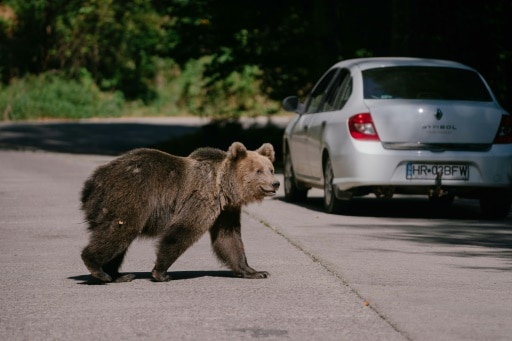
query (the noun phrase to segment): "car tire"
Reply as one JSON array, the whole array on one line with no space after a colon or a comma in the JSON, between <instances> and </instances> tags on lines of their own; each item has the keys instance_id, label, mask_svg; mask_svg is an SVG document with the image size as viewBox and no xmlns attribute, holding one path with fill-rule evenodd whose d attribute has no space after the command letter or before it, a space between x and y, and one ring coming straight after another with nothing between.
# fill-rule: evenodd
<instances>
[{"instance_id":1,"label":"car tire","mask_svg":"<svg viewBox=\"0 0 512 341\"><path fill-rule=\"evenodd\" d=\"M335 189L333 183L334 176L331 162L329 158L327 158L324 163L324 208L325 212L330 213L339 213L347 206L348 202L342 201L336 197L335 193Z\"/></svg>"},{"instance_id":2,"label":"car tire","mask_svg":"<svg viewBox=\"0 0 512 341\"><path fill-rule=\"evenodd\" d=\"M512 204L512 193L500 190L490 190L492 191L487 191L481 194L480 199L480 209L483 216L487 218L493 219L497 219L504 218L508 216L510 212Z\"/></svg>"},{"instance_id":3,"label":"car tire","mask_svg":"<svg viewBox=\"0 0 512 341\"><path fill-rule=\"evenodd\" d=\"M289 153L284 154L284 183L285 201L290 202L302 202L306 200L308 191L308 188L303 188L299 187L295 178L291 157Z\"/></svg>"}]
</instances>

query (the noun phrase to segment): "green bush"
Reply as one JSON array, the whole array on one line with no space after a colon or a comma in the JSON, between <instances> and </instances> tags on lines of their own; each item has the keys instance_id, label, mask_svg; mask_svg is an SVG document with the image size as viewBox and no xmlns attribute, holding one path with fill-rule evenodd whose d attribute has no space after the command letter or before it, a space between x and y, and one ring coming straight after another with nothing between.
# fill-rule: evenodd
<instances>
[{"instance_id":1,"label":"green bush","mask_svg":"<svg viewBox=\"0 0 512 341\"><path fill-rule=\"evenodd\" d=\"M179 82L179 102L180 109L195 115L220 119L231 119L243 116L255 116L275 114L280 108L279 103L263 95L260 88L260 70L257 66L251 65L244 66L241 71L232 71L226 78L213 80L205 74L206 67L211 61L211 57L203 57L197 60L192 60L187 63L176 81Z\"/></svg>"},{"instance_id":2,"label":"green bush","mask_svg":"<svg viewBox=\"0 0 512 341\"><path fill-rule=\"evenodd\" d=\"M160 116L193 115L218 119L234 119L244 116L272 115L279 110L279 104L263 96L259 88L258 75L260 71L256 66L245 66L241 72L233 72L226 78L212 82L204 73L205 67L209 62L209 58L205 57L198 60L191 61L182 69L171 59L159 58L154 62L158 69L152 86L155 90L155 99L148 103L139 100L126 102L121 92L102 92L86 69L81 69L78 80L72 80L60 73L54 71L13 80L6 86L0 86L0 120L27 120L55 118L66 119L76 119L96 117L141 116Z\"/></svg>"},{"instance_id":3,"label":"green bush","mask_svg":"<svg viewBox=\"0 0 512 341\"><path fill-rule=\"evenodd\" d=\"M36 76L31 75L21 79L15 79L7 86L0 88L0 112L2 120L19 120L52 118L75 119L97 117L116 117L121 116L125 98L119 93L106 93L99 90L87 72L83 72L79 81L65 79L52 71Z\"/></svg>"},{"instance_id":4,"label":"green bush","mask_svg":"<svg viewBox=\"0 0 512 341\"><path fill-rule=\"evenodd\" d=\"M123 114L130 116L160 116L193 115L218 119L234 119L244 116L274 115L280 108L279 103L268 98L261 92L259 76L261 72L258 67L251 65L244 66L241 71L233 71L224 79L213 80L205 72L207 66L211 61L211 57L207 56L196 60L191 60L181 68L178 64L171 59L158 58L154 63L157 67L156 78L151 86L155 91L156 97L151 102L133 101L126 106Z\"/></svg>"}]
</instances>

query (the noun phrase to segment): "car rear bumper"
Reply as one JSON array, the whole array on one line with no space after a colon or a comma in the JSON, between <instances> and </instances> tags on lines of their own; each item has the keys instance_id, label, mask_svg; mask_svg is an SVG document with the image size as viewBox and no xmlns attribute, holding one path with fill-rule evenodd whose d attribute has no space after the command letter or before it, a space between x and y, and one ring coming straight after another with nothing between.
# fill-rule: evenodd
<instances>
[{"instance_id":1,"label":"car rear bumper","mask_svg":"<svg viewBox=\"0 0 512 341\"><path fill-rule=\"evenodd\" d=\"M333 164L334 179L333 183L339 192L352 190L359 187L378 186L389 186L400 187L405 191L407 187L414 188L429 187L439 185L457 188L512 188L512 145L494 145L490 151L484 152L451 151L436 153L428 151L385 150L379 142L358 142L353 145L355 150L342 154L331 153ZM433 177L429 179L407 179L407 163L418 163L446 165L467 165L469 170L469 178L462 180L443 179L442 175L437 180Z\"/></svg>"}]
</instances>

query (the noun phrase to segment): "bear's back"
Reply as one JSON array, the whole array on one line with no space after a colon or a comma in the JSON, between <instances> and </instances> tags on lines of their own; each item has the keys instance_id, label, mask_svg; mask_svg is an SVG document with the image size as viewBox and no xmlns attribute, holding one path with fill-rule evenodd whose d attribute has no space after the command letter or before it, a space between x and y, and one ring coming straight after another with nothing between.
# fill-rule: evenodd
<instances>
[{"instance_id":1,"label":"bear's back","mask_svg":"<svg viewBox=\"0 0 512 341\"><path fill-rule=\"evenodd\" d=\"M226 158L227 154L225 151L219 149L208 147L204 147L196 150L189 155L189 158L191 158L198 161L203 161L220 162L222 161Z\"/></svg>"}]
</instances>

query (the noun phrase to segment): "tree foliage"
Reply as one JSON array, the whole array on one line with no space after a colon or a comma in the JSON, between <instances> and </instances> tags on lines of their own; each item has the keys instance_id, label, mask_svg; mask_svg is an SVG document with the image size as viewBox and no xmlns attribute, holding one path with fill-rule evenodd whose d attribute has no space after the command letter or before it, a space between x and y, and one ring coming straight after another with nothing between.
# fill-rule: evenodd
<instances>
[{"instance_id":1,"label":"tree foliage","mask_svg":"<svg viewBox=\"0 0 512 341\"><path fill-rule=\"evenodd\" d=\"M278 100L296 88L302 95L327 67L340 60L357 57L392 55L452 59L468 64L482 72L491 83L501 99L508 105L512 104L508 97L512 60L512 43L507 34L511 27L512 2L469 2L460 0L447 1L371 0L360 1L338 0L296 1L289 0L252 2L240 1L203 0L199 1L181 1L180 6L174 9L179 19L175 27L180 37L174 57L179 61L205 54L214 56L209 71L210 75L221 78L231 71L249 63L259 66L262 71L262 89L264 93Z\"/></svg>"},{"instance_id":2,"label":"tree foliage","mask_svg":"<svg viewBox=\"0 0 512 341\"><path fill-rule=\"evenodd\" d=\"M69 77L77 78L82 69L86 69L103 90L120 90L129 98L141 98L149 101L154 97L150 84L155 73L154 58L165 53L168 43L167 34L169 18L156 13L149 0L118 1L104 0L69 1L65 0L18 0L10 2L17 15L18 22L12 38L5 43L10 67L4 74L4 80L29 73L39 73L54 69L64 71Z\"/></svg>"},{"instance_id":3,"label":"tree foliage","mask_svg":"<svg viewBox=\"0 0 512 341\"><path fill-rule=\"evenodd\" d=\"M425 0L367 0L361 1L337 0L298 1L168 0L7 0L0 3L0 71L4 85L19 77L56 70L76 81L84 71L90 74L95 83L104 91L121 91L127 99L139 99L147 103L162 101L161 83L179 82L182 86L174 98L183 109L205 115L216 113L223 115L247 110L275 112L276 108L268 104L268 99L278 100L295 92L303 96L325 69L337 61L355 57L396 55L453 59L474 67L484 74L505 106L512 107L509 96L512 73L512 42L507 35L511 25L512 3L508 1L484 2ZM173 72L161 68L173 64Z\"/></svg>"}]
</instances>

